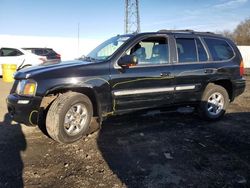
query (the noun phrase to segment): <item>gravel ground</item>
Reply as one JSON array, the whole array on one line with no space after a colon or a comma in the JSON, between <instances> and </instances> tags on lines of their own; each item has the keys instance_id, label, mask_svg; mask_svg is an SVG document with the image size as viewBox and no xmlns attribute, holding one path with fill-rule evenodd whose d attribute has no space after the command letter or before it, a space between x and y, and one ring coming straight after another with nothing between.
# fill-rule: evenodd
<instances>
[{"instance_id":1,"label":"gravel ground","mask_svg":"<svg viewBox=\"0 0 250 188\"><path fill-rule=\"evenodd\" d=\"M162 112L155 111L146 113L112 117L104 122L101 130L73 144L67 145L59 144L47 137L36 127L28 127L12 122L6 115L7 110L5 100L11 87L10 83L4 83L0 78L0 183L0 187L77 187L83 188L104 187L148 187L152 188L161 187L181 187L208 188L212 187L225 188L233 187L238 188L246 188L250 186L250 76L247 76L247 90L230 105L228 112L222 120L215 122L207 122L202 120L194 113Z\"/></svg>"}]
</instances>

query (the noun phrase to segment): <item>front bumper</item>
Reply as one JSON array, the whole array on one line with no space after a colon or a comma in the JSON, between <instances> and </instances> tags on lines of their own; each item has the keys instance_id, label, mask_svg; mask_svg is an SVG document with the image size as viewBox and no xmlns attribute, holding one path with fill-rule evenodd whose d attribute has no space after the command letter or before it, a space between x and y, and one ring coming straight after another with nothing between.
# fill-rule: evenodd
<instances>
[{"instance_id":1,"label":"front bumper","mask_svg":"<svg viewBox=\"0 0 250 188\"><path fill-rule=\"evenodd\" d=\"M21 123L25 124L29 126L34 126L38 124L38 114L40 105L42 98L40 97L28 97L20 96L16 94L13 93L8 96L6 100L7 100L7 105L8 111L13 120L19 123Z\"/></svg>"}]
</instances>

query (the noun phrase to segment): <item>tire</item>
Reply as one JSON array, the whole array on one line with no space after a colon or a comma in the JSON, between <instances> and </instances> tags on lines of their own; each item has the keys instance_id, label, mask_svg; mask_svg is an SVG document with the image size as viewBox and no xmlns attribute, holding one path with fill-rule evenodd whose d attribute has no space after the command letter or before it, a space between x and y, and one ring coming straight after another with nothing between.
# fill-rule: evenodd
<instances>
[{"instance_id":1,"label":"tire","mask_svg":"<svg viewBox=\"0 0 250 188\"><path fill-rule=\"evenodd\" d=\"M199 115L203 118L207 120L217 120L221 118L225 113L229 103L229 97L228 93L224 87L215 84L209 83L211 84L208 84L204 92L202 97L201 102L198 108Z\"/></svg>"},{"instance_id":2,"label":"tire","mask_svg":"<svg viewBox=\"0 0 250 188\"><path fill-rule=\"evenodd\" d=\"M76 141L80 139L87 134L93 114L93 108L92 104L90 100L86 95L74 92L69 92L59 96L52 104L48 111L46 119L46 128L48 133L51 138L58 142L63 143L71 143Z\"/></svg>"}]
</instances>

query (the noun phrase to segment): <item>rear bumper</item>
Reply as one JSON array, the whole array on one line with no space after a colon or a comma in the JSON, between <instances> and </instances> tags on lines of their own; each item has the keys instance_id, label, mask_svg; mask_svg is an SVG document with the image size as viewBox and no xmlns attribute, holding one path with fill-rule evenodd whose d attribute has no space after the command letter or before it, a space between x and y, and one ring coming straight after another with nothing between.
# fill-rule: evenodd
<instances>
[{"instance_id":1,"label":"rear bumper","mask_svg":"<svg viewBox=\"0 0 250 188\"><path fill-rule=\"evenodd\" d=\"M13 120L19 123L21 123L25 124L29 126L34 126L38 124L38 113L41 101L41 97L26 97L20 96L16 94L10 94L7 98L6 100L7 102L8 111Z\"/></svg>"},{"instance_id":2,"label":"rear bumper","mask_svg":"<svg viewBox=\"0 0 250 188\"><path fill-rule=\"evenodd\" d=\"M238 96L242 94L244 92L246 85L246 80L243 78L235 80L233 82L233 94L232 99L233 99Z\"/></svg>"}]
</instances>

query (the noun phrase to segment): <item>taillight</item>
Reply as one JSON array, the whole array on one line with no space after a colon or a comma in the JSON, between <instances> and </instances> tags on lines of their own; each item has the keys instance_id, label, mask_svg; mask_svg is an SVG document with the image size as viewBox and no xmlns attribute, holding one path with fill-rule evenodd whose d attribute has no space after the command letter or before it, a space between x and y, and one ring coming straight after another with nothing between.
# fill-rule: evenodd
<instances>
[{"instance_id":1,"label":"taillight","mask_svg":"<svg viewBox=\"0 0 250 188\"><path fill-rule=\"evenodd\" d=\"M244 72L244 64L243 59L240 64L240 76L243 76Z\"/></svg>"},{"instance_id":2,"label":"taillight","mask_svg":"<svg viewBox=\"0 0 250 188\"><path fill-rule=\"evenodd\" d=\"M60 54L56 54L56 57L59 59L61 59L61 55Z\"/></svg>"}]
</instances>

